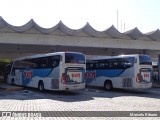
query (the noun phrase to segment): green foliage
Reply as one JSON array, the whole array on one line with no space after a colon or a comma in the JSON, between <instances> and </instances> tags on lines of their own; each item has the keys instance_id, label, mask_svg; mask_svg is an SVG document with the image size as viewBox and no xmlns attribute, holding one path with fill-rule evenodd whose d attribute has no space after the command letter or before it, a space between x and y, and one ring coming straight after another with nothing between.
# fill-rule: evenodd
<instances>
[{"instance_id":1,"label":"green foliage","mask_svg":"<svg viewBox=\"0 0 160 120\"><path fill-rule=\"evenodd\" d=\"M10 63L12 61L9 59L0 59L0 62L6 63Z\"/></svg>"}]
</instances>

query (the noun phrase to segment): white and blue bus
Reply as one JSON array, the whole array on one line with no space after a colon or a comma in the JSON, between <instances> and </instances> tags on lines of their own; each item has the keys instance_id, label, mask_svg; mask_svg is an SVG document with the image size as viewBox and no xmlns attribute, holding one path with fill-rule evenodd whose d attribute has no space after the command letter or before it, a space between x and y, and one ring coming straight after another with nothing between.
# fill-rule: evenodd
<instances>
[{"instance_id":1,"label":"white and blue bus","mask_svg":"<svg viewBox=\"0 0 160 120\"><path fill-rule=\"evenodd\" d=\"M95 59L88 59L86 62L86 85L94 86L103 87L107 90L111 90L113 88L132 89L140 89L151 88L152 86L152 63L151 59L148 55L140 54L137 54L133 55L124 55L108 57L107 56L94 58Z\"/></svg>"},{"instance_id":2,"label":"white and blue bus","mask_svg":"<svg viewBox=\"0 0 160 120\"><path fill-rule=\"evenodd\" d=\"M6 81L10 84L20 85L25 86L37 88L41 91L45 90L71 90L84 89L85 87L85 73L86 67L85 58L83 54L82 53L74 52L54 52L56 53L41 54L25 57L14 60L12 64L10 72Z\"/></svg>"}]
</instances>

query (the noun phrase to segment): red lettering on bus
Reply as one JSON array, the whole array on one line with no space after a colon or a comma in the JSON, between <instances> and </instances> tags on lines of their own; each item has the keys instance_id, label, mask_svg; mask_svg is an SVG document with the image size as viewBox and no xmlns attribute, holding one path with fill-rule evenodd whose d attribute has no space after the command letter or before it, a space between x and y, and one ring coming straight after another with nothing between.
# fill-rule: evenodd
<instances>
[{"instance_id":1,"label":"red lettering on bus","mask_svg":"<svg viewBox=\"0 0 160 120\"><path fill-rule=\"evenodd\" d=\"M86 80L88 78L94 78L95 80L96 76L96 72L94 71L92 72L86 72L85 76Z\"/></svg>"},{"instance_id":2,"label":"red lettering on bus","mask_svg":"<svg viewBox=\"0 0 160 120\"><path fill-rule=\"evenodd\" d=\"M80 73L73 73L71 74L72 78L80 78Z\"/></svg>"},{"instance_id":3,"label":"red lettering on bus","mask_svg":"<svg viewBox=\"0 0 160 120\"><path fill-rule=\"evenodd\" d=\"M29 78L31 79L32 77L32 71L24 71L24 79Z\"/></svg>"},{"instance_id":4,"label":"red lettering on bus","mask_svg":"<svg viewBox=\"0 0 160 120\"><path fill-rule=\"evenodd\" d=\"M144 78L149 78L149 74L144 74Z\"/></svg>"}]
</instances>

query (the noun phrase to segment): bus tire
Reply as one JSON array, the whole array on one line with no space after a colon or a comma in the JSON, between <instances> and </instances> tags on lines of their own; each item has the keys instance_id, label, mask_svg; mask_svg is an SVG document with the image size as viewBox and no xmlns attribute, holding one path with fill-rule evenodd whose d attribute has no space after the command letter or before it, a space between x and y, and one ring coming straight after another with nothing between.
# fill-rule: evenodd
<instances>
[{"instance_id":1,"label":"bus tire","mask_svg":"<svg viewBox=\"0 0 160 120\"><path fill-rule=\"evenodd\" d=\"M104 84L104 88L109 91L113 89L113 85L111 81L112 80L106 80Z\"/></svg>"},{"instance_id":2,"label":"bus tire","mask_svg":"<svg viewBox=\"0 0 160 120\"><path fill-rule=\"evenodd\" d=\"M39 81L38 86L39 91L43 92L45 89L44 90L44 85L43 81Z\"/></svg>"}]
</instances>

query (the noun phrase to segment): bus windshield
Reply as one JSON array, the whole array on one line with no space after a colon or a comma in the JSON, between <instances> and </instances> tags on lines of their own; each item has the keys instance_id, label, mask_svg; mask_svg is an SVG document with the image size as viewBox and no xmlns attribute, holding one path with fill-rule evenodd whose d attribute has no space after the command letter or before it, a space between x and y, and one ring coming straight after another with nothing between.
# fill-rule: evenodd
<instances>
[{"instance_id":1,"label":"bus windshield","mask_svg":"<svg viewBox=\"0 0 160 120\"><path fill-rule=\"evenodd\" d=\"M140 55L139 57L140 65L152 65L152 62L150 57L145 55Z\"/></svg>"},{"instance_id":2,"label":"bus windshield","mask_svg":"<svg viewBox=\"0 0 160 120\"><path fill-rule=\"evenodd\" d=\"M76 63L85 64L85 58L83 54L71 53L65 53L65 63Z\"/></svg>"}]
</instances>

